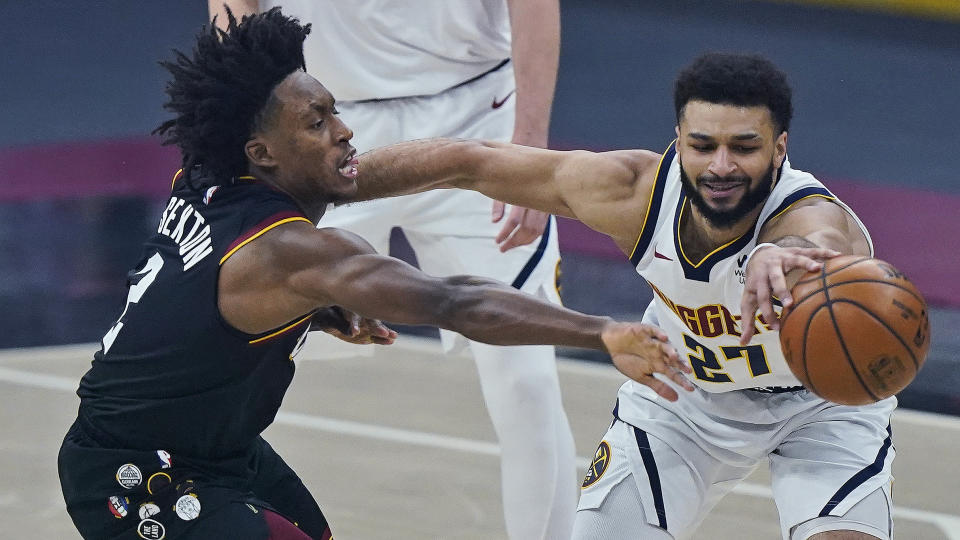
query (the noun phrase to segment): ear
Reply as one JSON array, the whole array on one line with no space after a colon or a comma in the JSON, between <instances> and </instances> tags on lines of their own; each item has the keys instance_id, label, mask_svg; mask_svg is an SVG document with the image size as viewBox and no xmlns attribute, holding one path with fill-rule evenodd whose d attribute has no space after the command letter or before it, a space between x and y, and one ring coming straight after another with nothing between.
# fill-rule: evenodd
<instances>
[{"instance_id":1,"label":"ear","mask_svg":"<svg viewBox=\"0 0 960 540\"><path fill-rule=\"evenodd\" d=\"M276 166L276 161L270 150L269 146L265 140L260 137L255 137L245 143L245 153L251 165L261 168L272 168Z\"/></svg>"},{"instance_id":2,"label":"ear","mask_svg":"<svg viewBox=\"0 0 960 540\"><path fill-rule=\"evenodd\" d=\"M675 149L678 154L679 154L681 145L679 144L680 134L680 128L678 123L675 127L675 133L677 140L677 144L675 145Z\"/></svg>"},{"instance_id":3,"label":"ear","mask_svg":"<svg viewBox=\"0 0 960 540\"><path fill-rule=\"evenodd\" d=\"M774 163L777 168L783 165L786 155L787 143L788 135L786 131L784 131L777 137L775 141Z\"/></svg>"}]
</instances>

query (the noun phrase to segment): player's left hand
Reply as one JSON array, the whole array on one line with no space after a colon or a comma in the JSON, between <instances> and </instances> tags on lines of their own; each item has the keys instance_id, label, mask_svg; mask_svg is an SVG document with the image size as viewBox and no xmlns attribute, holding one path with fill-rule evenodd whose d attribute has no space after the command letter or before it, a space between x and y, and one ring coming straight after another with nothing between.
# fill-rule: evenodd
<instances>
[{"instance_id":1,"label":"player's left hand","mask_svg":"<svg viewBox=\"0 0 960 540\"><path fill-rule=\"evenodd\" d=\"M505 252L512 248L532 243L544 233L549 218L549 214L539 211L516 206L512 206L508 216L495 240L500 246L500 251ZM506 204L500 201L494 201L492 209L492 222L497 223L504 217Z\"/></svg>"},{"instance_id":2,"label":"player's left hand","mask_svg":"<svg viewBox=\"0 0 960 540\"><path fill-rule=\"evenodd\" d=\"M762 247L753 253L746 265L745 285L741 301L741 323L742 333L740 344L745 347L750 341L755 332L754 316L759 308L765 322L772 330L780 330L780 321L774 310L773 297L779 298L784 313L791 308L793 301L787 276L792 271L797 270L795 280L805 272L820 270L823 260L839 255L839 251L823 248L784 247L772 245L767 247Z\"/></svg>"},{"instance_id":3,"label":"player's left hand","mask_svg":"<svg viewBox=\"0 0 960 540\"><path fill-rule=\"evenodd\" d=\"M388 328L379 320L366 318L338 306L331 306L328 312L321 311L316 314L311 322L311 330L321 330L348 343L359 344L370 344L389 345L393 343L397 336L397 332Z\"/></svg>"}]
</instances>

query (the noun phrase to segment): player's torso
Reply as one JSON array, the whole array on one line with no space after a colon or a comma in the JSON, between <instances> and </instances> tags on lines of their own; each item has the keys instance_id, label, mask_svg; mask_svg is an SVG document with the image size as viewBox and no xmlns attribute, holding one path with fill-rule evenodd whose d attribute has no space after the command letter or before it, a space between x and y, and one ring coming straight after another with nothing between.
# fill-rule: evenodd
<instances>
[{"instance_id":1,"label":"player's torso","mask_svg":"<svg viewBox=\"0 0 960 540\"><path fill-rule=\"evenodd\" d=\"M288 197L263 185L239 184L208 190L175 189L160 219L156 234L147 242L141 259L128 278L129 287L126 305L117 322L107 331L91 368L80 384L81 414L92 430L98 430L105 443L137 448L146 445L197 455L240 447L259 433L273 418L293 374L292 353L309 327L309 314L273 331L253 336L233 328L221 317L216 296L220 265L258 233L278 224L305 219Z\"/></svg>"},{"instance_id":2,"label":"player's torso","mask_svg":"<svg viewBox=\"0 0 960 540\"><path fill-rule=\"evenodd\" d=\"M457 85L489 70L510 56L510 28L506 0L387 0L260 0L261 9L280 4L285 13L299 17L313 25L304 47L307 70L327 87L338 100L365 100L434 94Z\"/></svg>"},{"instance_id":3,"label":"player's torso","mask_svg":"<svg viewBox=\"0 0 960 540\"><path fill-rule=\"evenodd\" d=\"M789 369L781 351L778 332L770 329L758 312L754 322L758 331L746 347L739 344L743 323L740 319L740 304L744 286L746 258L756 245L756 238L764 224L801 200L811 197L823 197L843 205L810 174L792 169L787 161L782 168L778 180L763 207L756 225L745 234L701 257L692 257L685 252L679 226L690 207L682 191L679 163L672 143L660 166L647 219L631 261L654 291L653 309L657 320L681 356L688 358L693 370L691 380L706 391L719 392L748 388L791 387L801 385Z\"/></svg>"}]
</instances>

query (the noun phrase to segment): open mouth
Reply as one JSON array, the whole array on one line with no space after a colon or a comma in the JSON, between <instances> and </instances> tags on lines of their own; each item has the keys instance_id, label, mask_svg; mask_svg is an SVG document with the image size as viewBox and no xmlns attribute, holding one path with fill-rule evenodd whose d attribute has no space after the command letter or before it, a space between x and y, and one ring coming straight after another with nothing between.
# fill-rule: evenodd
<instances>
[{"instance_id":1,"label":"open mouth","mask_svg":"<svg viewBox=\"0 0 960 540\"><path fill-rule=\"evenodd\" d=\"M356 149L351 149L350 151L341 163L338 171L342 176L353 179L357 177L358 173L358 161L356 157Z\"/></svg>"},{"instance_id":2,"label":"open mouth","mask_svg":"<svg viewBox=\"0 0 960 540\"><path fill-rule=\"evenodd\" d=\"M703 182L702 185L709 193L713 197L726 197L731 195L738 189L745 185L740 182Z\"/></svg>"}]
</instances>

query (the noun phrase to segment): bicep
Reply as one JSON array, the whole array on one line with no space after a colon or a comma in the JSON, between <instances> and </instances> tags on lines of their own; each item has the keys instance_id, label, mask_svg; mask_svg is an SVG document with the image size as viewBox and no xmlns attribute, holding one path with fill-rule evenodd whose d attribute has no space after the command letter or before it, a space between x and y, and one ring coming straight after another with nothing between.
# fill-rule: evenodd
<instances>
[{"instance_id":1,"label":"bicep","mask_svg":"<svg viewBox=\"0 0 960 540\"><path fill-rule=\"evenodd\" d=\"M365 317L406 324L437 324L438 314L444 311L449 294L447 281L427 275L410 265L395 258L378 254L361 238L346 232L329 229L317 232L323 243L313 256L314 261L290 272L287 278L288 288L303 296L323 304L336 304Z\"/></svg>"}]
</instances>

